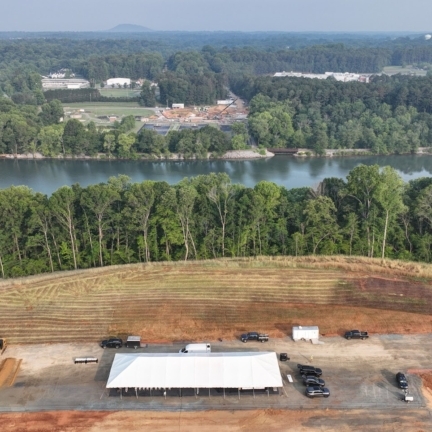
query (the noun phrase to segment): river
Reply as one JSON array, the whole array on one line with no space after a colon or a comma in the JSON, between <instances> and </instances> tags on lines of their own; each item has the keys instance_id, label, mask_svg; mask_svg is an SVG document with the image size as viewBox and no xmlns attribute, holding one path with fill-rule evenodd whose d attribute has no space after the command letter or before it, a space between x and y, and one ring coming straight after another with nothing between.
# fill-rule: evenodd
<instances>
[{"instance_id":1,"label":"river","mask_svg":"<svg viewBox=\"0 0 432 432\"><path fill-rule=\"evenodd\" d=\"M432 155L409 155L393 156L366 156L327 158L296 158L288 156L276 156L272 158L256 160L238 160L190 161L160 161L156 162L140 161L57 160L0 160L0 189L15 185L27 185L35 191L49 195L61 186L78 183L84 186L107 181L109 177L121 174L127 175L136 183L144 180L165 181L171 184L179 182L182 178L217 172L226 172L234 183L239 183L252 188L259 181L266 180L290 188L308 186L315 187L323 178L334 177L345 178L351 169L360 164L388 166L394 167L405 181L432 175Z\"/></svg>"}]
</instances>

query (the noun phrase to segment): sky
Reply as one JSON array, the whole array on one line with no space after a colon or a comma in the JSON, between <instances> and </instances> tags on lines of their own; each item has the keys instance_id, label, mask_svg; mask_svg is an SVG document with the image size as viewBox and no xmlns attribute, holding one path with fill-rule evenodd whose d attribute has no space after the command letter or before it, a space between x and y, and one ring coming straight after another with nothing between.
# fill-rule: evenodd
<instances>
[{"instance_id":1,"label":"sky","mask_svg":"<svg viewBox=\"0 0 432 432\"><path fill-rule=\"evenodd\" d=\"M350 32L367 31L378 32L401 31L428 32L432 31L432 0L0 0L0 31L100 31L107 30L119 24L138 24L155 30L206 31L286 31L290 32L313 31Z\"/></svg>"}]
</instances>

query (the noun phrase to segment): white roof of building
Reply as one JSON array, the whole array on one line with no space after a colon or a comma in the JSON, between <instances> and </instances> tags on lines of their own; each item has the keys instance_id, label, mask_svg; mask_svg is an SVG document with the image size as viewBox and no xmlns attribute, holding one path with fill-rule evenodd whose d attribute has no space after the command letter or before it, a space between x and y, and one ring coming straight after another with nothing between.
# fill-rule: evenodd
<instances>
[{"instance_id":1,"label":"white roof of building","mask_svg":"<svg viewBox=\"0 0 432 432\"><path fill-rule=\"evenodd\" d=\"M276 353L272 352L231 352L229 353L204 353L182 354L178 353L124 354L116 354L111 369L106 388L238 388L252 388L279 387L283 386Z\"/></svg>"}]
</instances>

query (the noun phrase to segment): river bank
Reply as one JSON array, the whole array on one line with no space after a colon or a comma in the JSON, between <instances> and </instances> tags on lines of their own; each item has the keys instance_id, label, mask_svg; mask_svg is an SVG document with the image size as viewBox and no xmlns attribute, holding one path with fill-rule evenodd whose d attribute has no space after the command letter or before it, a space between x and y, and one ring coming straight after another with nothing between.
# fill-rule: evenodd
<instances>
[{"instance_id":1,"label":"river bank","mask_svg":"<svg viewBox=\"0 0 432 432\"><path fill-rule=\"evenodd\" d=\"M100 153L96 156L80 155L59 155L55 157L49 157L45 156L40 153L10 154L0 154L0 159L38 160L98 160L102 161L139 160L150 162L155 161L176 161L199 160L203 161L208 160L249 160L264 159L274 157L275 154L265 149L249 149L245 150L231 150L220 156L216 156L211 153L207 153L207 158L201 158L197 157L187 158L182 154L174 153L167 155L154 155L140 154L133 158L119 158ZM366 149L326 149L324 155L316 155L311 149L298 149L298 153L289 156L296 158L326 158L368 156L390 156L393 154L383 155L377 155ZM432 148L426 147L422 147L412 154L419 155L432 155Z\"/></svg>"},{"instance_id":2,"label":"river bank","mask_svg":"<svg viewBox=\"0 0 432 432\"><path fill-rule=\"evenodd\" d=\"M220 156L215 156L211 153L207 153L207 158L200 158L196 157L190 158L185 158L183 154L174 153L159 156L155 155L148 155L140 154L135 158L124 158L110 157L104 153L100 153L96 156L80 155L59 155L55 157L49 157L45 156L40 153L10 154L0 154L0 159L38 160L50 159L53 160L105 160L109 161L124 160L162 161L204 160L231 160L235 159L244 160L250 160L268 158L275 155L267 150L249 149L247 150L231 150Z\"/></svg>"}]
</instances>

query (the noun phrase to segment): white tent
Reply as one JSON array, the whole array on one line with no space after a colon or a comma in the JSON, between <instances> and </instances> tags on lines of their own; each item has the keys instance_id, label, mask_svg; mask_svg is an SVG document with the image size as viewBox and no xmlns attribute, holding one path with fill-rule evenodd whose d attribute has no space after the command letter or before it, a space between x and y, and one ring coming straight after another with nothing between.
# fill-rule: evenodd
<instances>
[{"instance_id":1,"label":"white tent","mask_svg":"<svg viewBox=\"0 0 432 432\"><path fill-rule=\"evenodd\" d=\"M116 354L111 369L106 388L239 388L260 389L268 387L283 387L276 352L231 352L229 353L206 353L182 354L178 353L132 354Z\"/></svg>"}]
</instances>

